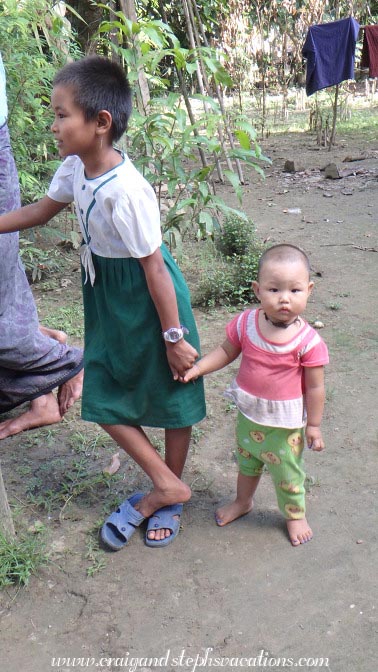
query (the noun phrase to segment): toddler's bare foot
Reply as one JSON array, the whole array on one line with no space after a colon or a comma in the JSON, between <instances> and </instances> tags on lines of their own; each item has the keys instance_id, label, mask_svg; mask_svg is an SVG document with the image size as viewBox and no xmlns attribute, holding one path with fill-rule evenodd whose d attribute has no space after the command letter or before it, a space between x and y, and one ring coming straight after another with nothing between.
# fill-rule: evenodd
<instances>
[{"instance_id":1,"label":"toddler's bare foot","mask_svg":"<svg viewBox=\"0 0 378 672\"><path fill-rule=\"evenodd\" d=\"M215 519L218 526L224 526L240 517L245 515L251 511L253 507L253 500L244 501L240 501L237 499L223 506L216 510L215 515Z\"/></svg>"},{"instance_id":2,"label":"toddler's bare foot","mask_svg":"<svg viewBox=\"0 0 378 672\"><path fill-rule=\"evenodd\" d=\"M306 517L302 519L294 520L286 520L290 540L293 546L297 546L305 543L311 540L313 536L312 531L307 522Z\"/></svg>"}]
</instances>

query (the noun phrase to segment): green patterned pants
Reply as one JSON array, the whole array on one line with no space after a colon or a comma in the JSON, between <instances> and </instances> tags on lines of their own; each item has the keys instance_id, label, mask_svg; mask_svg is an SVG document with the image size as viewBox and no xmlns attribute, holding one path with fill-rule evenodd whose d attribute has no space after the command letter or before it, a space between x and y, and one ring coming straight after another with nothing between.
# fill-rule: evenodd
<instances>
[{"instance_id":1,"label":"green patterned pants","mask_svg":"<svg viewBox=\"0 0 378 672\"><path fill-rule=\"evenodd\" d=\"M275 488L279 507L286 519L300 519L305 517L305 490L304 486L305 476L303 465L304 429L289 429L263 426L253 422L239 412L237 422L238 461L240 473L246 476L258 476L262 474L265 466L271 475Z\"/></svg>"}]
</instances>

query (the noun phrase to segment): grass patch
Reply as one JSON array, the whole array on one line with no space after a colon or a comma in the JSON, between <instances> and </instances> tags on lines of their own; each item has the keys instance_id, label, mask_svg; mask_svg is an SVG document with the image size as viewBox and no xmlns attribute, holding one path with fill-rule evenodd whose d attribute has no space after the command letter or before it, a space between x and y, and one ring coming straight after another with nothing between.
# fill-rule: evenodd
<instances>
[{"instance_id":1,"label":"grass patch","mask_svg":"<svg viewBox=\"0 0 378 672\"><path fill-rule=\"evenodd\" d=\"M13 584L27 585L32 574L36 572L39 567L47 563L47 555L45 551L44 543L39 535L34 535L26 534L15 540L10 540L0 533L0 589Z\"/></svg>"},{"instance_id":2,"label":"grass patch","mask_svg":"<svg viewBox=\"0 0 378 672\"><path fill-rule=\"evenodd\" d=\"M98 536L98 530L96 529L89 537L86 547L85 558L87 562L86 573L88 577L92 577L106 567L106 558L105 553L100 547Z\"/></svg>"},{"instance_id":3,"label":"grass patch","mask_svg":"<svg viewBox=\"0 0 378 672\"><path fill-rule=\"evenodd\" d=\"M84 329L83 308L80 301L80 303L76 302L66 306L55 307L50 311L46 312L44 323L48 324L49 327L55 329L62 330L71 336L83 339L84 333Z\"/></svg>"}]
</instances>

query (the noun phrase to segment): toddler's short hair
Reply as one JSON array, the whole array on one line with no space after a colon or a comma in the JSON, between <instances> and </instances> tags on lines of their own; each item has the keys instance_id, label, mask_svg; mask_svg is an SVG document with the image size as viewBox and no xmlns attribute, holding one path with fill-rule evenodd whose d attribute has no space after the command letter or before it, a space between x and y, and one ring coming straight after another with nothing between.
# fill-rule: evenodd
<instances>
[{"instance_id":1,"label":"toddler's short hair","mask_svg":"<svg viewBox=\"0 0 378 672\"><path fill-rule=\"evenodd\" d=\"M106 58L94 55L66 64L56 75L53 81L53 86L68 86L72 88L75 104L83 110L86 121L93 121L101 110L107 110L112 116L111 141L117 141L127 129L128 121L131 113L132 103L132 96L130 86L126 74L118 64Z\"/></svg>"},{"instance_id":2,"label":"toddler's short hair","mask_svg":"<svg viewBox=\"0 0 378 672\"><path fill-rule=\"evenodd\" d=\"M310 262L305 252L300 248L294 245L286 243L282 243L273 246L264 251L259 260L257 277L259 277L262 268L265 262L272 260L283 262L291 262L299 260L303 262L310 276Z\"/></svg>"}]
</instances>

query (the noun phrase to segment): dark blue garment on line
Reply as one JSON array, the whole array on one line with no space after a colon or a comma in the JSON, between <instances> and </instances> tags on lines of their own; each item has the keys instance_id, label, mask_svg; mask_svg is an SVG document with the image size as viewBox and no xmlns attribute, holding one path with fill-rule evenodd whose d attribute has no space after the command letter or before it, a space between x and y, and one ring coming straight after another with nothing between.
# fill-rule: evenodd
<instances>
[{"instance_id":1,"label":"dark blue garment on line","mask_svg":"<svg viewBox=\"0 0 378 672\"><path fill-rule=\"evenodd\" d=\"M354 18L350 17L330 23L321 24L313 26L309 29L302 51L303 57L307 59L306 76L306 92L308 96L321 89L338 84L345 80L354 79L354 68L355 48L360 25Z\"/></svg>"}]
</instances>

